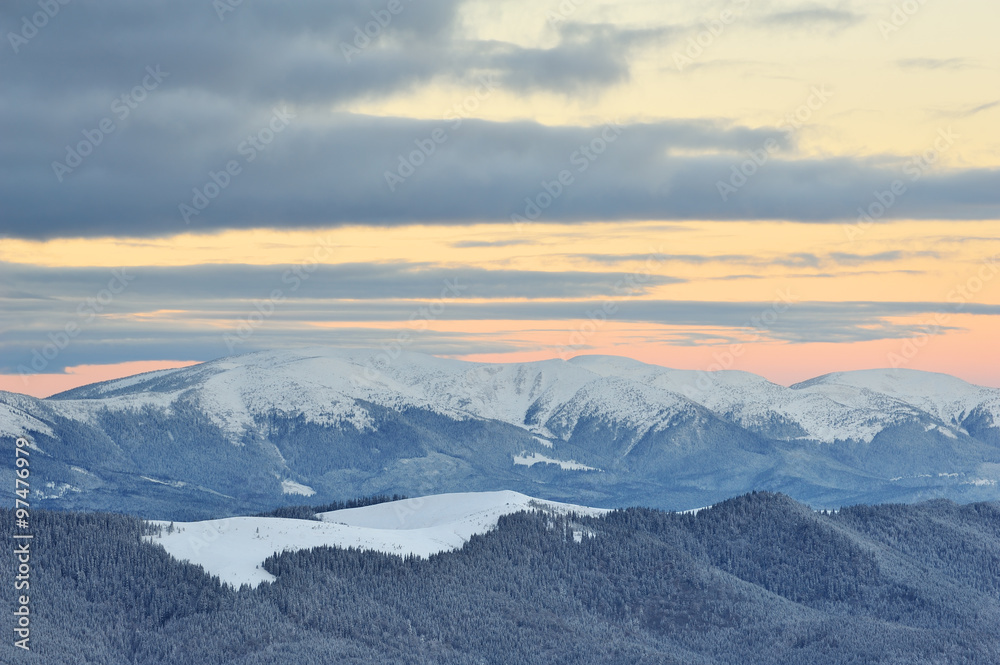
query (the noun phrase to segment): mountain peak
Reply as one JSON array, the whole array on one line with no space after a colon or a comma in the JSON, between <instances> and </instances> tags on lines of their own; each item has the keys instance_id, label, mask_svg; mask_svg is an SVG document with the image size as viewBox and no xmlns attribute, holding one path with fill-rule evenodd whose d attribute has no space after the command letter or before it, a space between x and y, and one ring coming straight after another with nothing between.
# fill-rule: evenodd
<instances>
[{"instance_id":1,"label":"mountain peak","mask_svg":"<svg viewBox=\"0 0 1000 665\"><path fill-rule=\"evenodd\" d=\"M822 385L840 385L879 391L912 394L924 394L959 391L968 392L979 391L985 389L948 374L903 368L878 368L870 369L834 372L791 385L790 389L797 390Z\"/></svg>"}]
</instances>

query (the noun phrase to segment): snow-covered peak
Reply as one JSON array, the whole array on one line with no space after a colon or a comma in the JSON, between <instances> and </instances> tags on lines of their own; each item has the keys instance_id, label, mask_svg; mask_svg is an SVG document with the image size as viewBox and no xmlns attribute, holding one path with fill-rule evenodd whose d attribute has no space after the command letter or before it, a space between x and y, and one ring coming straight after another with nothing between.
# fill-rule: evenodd
<instances>
[{"instance_id":1,"label":"snow-covered peak","mask_svg":"<svg viewBox=\"0 0 1000 665\"><path fill-rule=\"evenodd\" d=\"M790 386L794 390L801 390L823 385L837 385L861 388L902 397L906 396L937 397L945 396L954 397L980 393L983 388L947 374L900 368L885 368L830 373Z\"/></svg>"},{"instance_id":2,"label":"snow-covered peak","mask_svg":"<svg viewBox=\"0 0 1000 665\"><path fill-rule=\"evenodd\" d=\"M566 361L575 366L584 368L600 376L626 377L630 375L645 375L651 371L667 369L662 367L647 364L627 357L604 355L580 355Z\"/></svg>"},{"instance_id":3,"label":"snow-covered peak","mask_svg":"<svg viewBox=\"0 0 1000 665\"><path fill-rule=\"evenodd\" d=\"M791 386L792 390L826 396L847 406L890 409L893 402L921 410L948 424L956 423L977 406L1000 392L994 389L983 388L946 374L898 368L894 369L876 369L831 373Z\"/></svg>"},{"instance_id":4,"label":"snow-covered peak","mask_svg":"<svg viewBox=\"0 0 1000 665\"><path fill-rule=\"evenodd\" d=\"M729 370L714 372L672 369L615 356L579 356L569 360L498 364L467 362L408 351L318 347L265 351L220 359L191 367L154 372L80 388L40 403L64 416L85 419L101 408L116 411L146 407L167 408L178 399L193 403L236 441L262 417L274 412L296 415L325 426L343 426L365 431L375 427L367 405L372 404L395 410L426 409L457 420L482 419L501 421L550 440L569 435L580 418L591 418L648 432L669 416L700 406L733 423L773 438L800 438L828 442L843 440L869 441L887 427L909 422L946 428L952 434L962 434L961 422L971 414L983 412L1000 423L1000 390L978 387L947 375L911 370L870 370L829 374L786 388L749 372ZM14 398L0 396L0 421L21 429L31 427L32 410L21 407Z\"/></svg>"}]
</instances>

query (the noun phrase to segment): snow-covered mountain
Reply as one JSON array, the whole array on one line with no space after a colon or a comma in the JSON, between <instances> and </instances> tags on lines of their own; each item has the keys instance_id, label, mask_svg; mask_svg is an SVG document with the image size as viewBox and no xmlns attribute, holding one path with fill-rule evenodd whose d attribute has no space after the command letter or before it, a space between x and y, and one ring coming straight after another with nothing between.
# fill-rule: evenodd
<instances>
[{"instance_id":1,"label":"snow-covered mountain","mask_svg":"<svg viewBox=\"0 0 1000 665\"><path fill-rule=\"evenodd\" d=\"M831 374L785 388L747 372L674 370L619 357L593 356L519 364L470 363L419 354L320 348L256 353L91 385L43 400L0 392L0 429L5 437L27 435L37 447L39 498L64 507L131 509L149 516L196 517L343 498L382 492L414 496L443 492L511 489L550 499L605 506L640 503L677 510L696 507L751 489L774 489L818 505L839 505L853 501L913 500L935 496L981 499L1000 497L1000 390L975 386L950 376L907 370L872 370Z\"/></svg>"},{"instance_id":2,"label":"snow-covered mountain","mask_svg":"<svg viewBox=\"0 0 1000 665\"><path fill-rule=\"evenodd\" d=\"M275 579L261 564L273 553L324 546L352 547L403 556L412 555L423 557L460 548L473 536L493 529L501 516L523 511L538 511L550 514L596 516L604 514L606 510L540 500L510 491L435 495L317 514L320 521L271 517L239 517L193 522L153 522L161 527L160 533L146 537L148 541L162 545L175 558L200 565L210 574L235 587L245 584L253 586Z\"/></svg>"}]
</instances>

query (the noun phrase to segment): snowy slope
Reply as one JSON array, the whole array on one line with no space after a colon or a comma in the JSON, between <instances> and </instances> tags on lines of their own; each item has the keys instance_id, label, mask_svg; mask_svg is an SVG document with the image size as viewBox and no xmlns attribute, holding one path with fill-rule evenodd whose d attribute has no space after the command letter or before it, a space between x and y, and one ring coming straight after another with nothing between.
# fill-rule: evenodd
<instances>
[{"instance_id":1,"label":"snowy slope","mask_svg":"<svg viewBox=\"0 0 1000 665\"><path fill-rule=\"evenodd\" d=\"M829 443L839 440L870 441L887 427L907 422L934 419L945 433L961 432L956 425L977 407L992 415L994 422L1000 423L1000 390L977 386L948 375L904 369L863 370L830 374L788 387L772 383L762 377L742 371L699 372L646 365L629 359L603 356L583 356L569 361L605 377L625 378L683 396L748 429L760 431L775 423L792 424L803 430L797 437Z\"/></svg>"},{"instance_id":2,"label":"snowy slope","mask_svg":"<svg viewBox=\"0 0 1000 665\"><path fill-rule=\"evenodd\" d=\"M997 414L993 407L1000 395L1000 391L973 385L949 375L904 369L886 369L882 370L864 370L829 374L791 386L793 390L828 396L843 404L867 407L880 404L886 396L929 414L947 424L957 423L978 406L987 405L992 413Z\"/></svg>"},{"instance_id":3,"label":"snowy slope","mask_svg":"<svg viewBox=\"0 0 1000 665\"><path fill-rule=\"evenodd\" d=\"M51 427L44 420L43 409L39 400L25 395L0 391L0 430L6 434L16 436L20 436L33 432L49 435L53 434Z\"/></svg>"},{"instance_id":4,"label":"snowy slope","mask_svg":"<svg viewBox=\"0 0 1000 665\"><path fill-rule=\"evenodd\" d=\"M501 516L525 510L538 510L561 514L573 512L593 516L604 514L605 510L537 500L514 491L436 495L320 514L321 521L272 518L240 517L189 523L173 523L173 532L166 533L167 522L153 522L165 528L160 535L146 537L149 542L160 544L175 558L203 566L207 572L234 586L249 584L253 586L275 578L260 566L267 557L277 552L324 546L354 547L399 555L414 555L422 557L459 548L474 535L484 533L494 528Z\"/></svg>"}]
</instances>

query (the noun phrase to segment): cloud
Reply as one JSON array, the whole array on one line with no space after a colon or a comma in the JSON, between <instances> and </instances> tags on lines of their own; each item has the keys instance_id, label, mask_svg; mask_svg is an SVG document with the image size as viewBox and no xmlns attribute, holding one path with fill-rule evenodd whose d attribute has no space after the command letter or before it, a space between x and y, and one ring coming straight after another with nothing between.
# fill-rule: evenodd
<instances>
[{"instance_id":1,"label":"cloud","mask_svg":"<svg viewBox=\"0 0 1000 665\"><path fill-rule=\"evenodd\" d=\"M219 18L213 4L197 0L155 0L138 4L117 0L98 3L80 3L53 18L30 42L19 46L17 56L0 62L6 94L22 103L59 102L70 110L94 97L116 97L133 86L146 65L159 66L170 73L170 86L192 99L235 101L251 107L277 104L318 105L391 95L436 80L467 82L491 72L509 89L563 92L591 91L628 79L630 51L669 36L670 28L638 30L614 26L565 23L556 30L558 43L548 49L467 38L460 16L463 0L404 1L400 13L389 16L385 0L353 0L349 2L301 1L292 6L272 0L244 3ZM13 26L39 9L35 2L5 2L0 9L0 23ZM544 24L544 14L539 13L538 24Z\"/></svg>"},{"instance_id":2,"label":"cloud","mask_svg":"<svg viewBox=\"0 0 1000 665\"><path fill-rule=\"evenodd\" d=\"M1000 107L1000 100L989 102L977 105L971 106L956 110L944 111L940 111L936 113L937 117L961 119L970 117L995 108Z\"/></svg>"},{"instance_id":3,"label":"cloud","mask_svg":"<svg viewBox=\"0 0 1000 665\"><path fill-rule=\"evenodd\" d=\"M467 248L495 248L512 246L529 245L534 244L534 241L529 239L504 239L506 240L484 241L457 241L450 244L451 247L460 249Z\"/></svg>"},{"instance_id":4,"label":"cloud","mask_svg":"<svg viewBox=\"0 0 1000 665\"><path fill-rule=\"evenodd\" d=\"M802 28L819 27L834 30L842 30L864 21L865 16L847 9L840 9L818 6L805 6L799 8L769 13L760 19L760 23L769 26Z\"/></svg>"},{"instance_id":5,"label":"cloud","mask_svg":"<svg viewBox=\"0 0 1000 665\"><path fill-rule=\"evenodd\" d=\"M0 146L0 195L7 208L0 233L21 237L128 235L147 236L231 228L313 228L355 224L392 225L416 223L510 223L513 214L545 221L731 219L770 219L837 223L853 219L897 178L909 184L905 160L803 159L774 156L744 188L724 202L717 189L749 150L759 149L768 139L785 140L778 129L748 129L711 121L674 121L606 127L548 127L532 122L497 123L478 120L428 121L338 114L321 127L305 114L295 118L260 151L248 147L247 136L265 131L274 115L268 110L249 121L168 104L161 114L151 112L105 142L60 185L50 162L65 159L66 146L82 135L44 117L14 117L0 109L0 118L20 140ZM984 168L924 173L887 212L884 218L989 219L1000 216L1000 170ZM542 184L555 182L564 171L573 180L551 201ZM231 178L222 173L230 163L240 170ZM226 182L221 191L212 178Z\"/></svg>"},{"instance_id":6,"label":"cloud","mask_svg":"<svg viewBox=\"0 0 1000 665\"><path fill-rule=\"evenodd\" d=\"M979 67L968 58L909 58L897 60L896 63L900 68L909 69L932 70L941 69L952 70L956 70Z\"/></svg>"},{"instance_id":7,"label":"cloud","mask_svg":"<svg viewBox=\"0 0 1000 665\"><path fill-rule=\"evenodd\" d=\"M673 62L668 66L664 66L660 71L673 74L683 75L687 72L700 69L743 69L745 74L757 74L764 70L772 69L777 70L785 67L775 62L746 59L729 59L725 58L709 59L702 58L687 64L680 70Z\"/></svg>"},{"instance_id":8,"label":"cloud","mask_svg":"<svg viewBox=\"0 0 1000 665\"><path fill-rule=\"evenodd\" d=\"M427 80L452 64L442 53L456 36L456 16L462 0L404 3L405 10L391 20L369 47L349 63L342 45L353 45L357 32L374 19L371 13L384 11L386 3L374 1L328 2L305 0L292 6L274 1L243 3L235 11L218 16L213 4L194 0L154 0L139 4L118 0L69 6L28 43L21 46L16 59L4 58L3 73L15 91L45 98L72 99L78 95L120 92L144 66L160 64L174 76L172 83L192 93L203 91L212 96L231 97L268 104L283 100L310 101L348 99L363 94L382 94ZM19 24L20 17L38 10L34 2L10 2L0 9L3 24Z\"/></svg>"},{"instance_id":9,"label":"cloud","mask_svg":"<svg viewBox=\"0 0 1000 665\"><path fill-rule=\"evenodd\" d=\"M729 275L705 278L710 281L732 281L755 280L765 279L764 275L754 274L736 274L734 275Z\"/></svg>"},{"instance_id":10,"label":"cloud","mask_svg":"<svg viewBox=\"0 0 1000 665\"><path fill-rule=\"evenodd\" d=\"M559 44L551 49L525 48L510 44L478 44L465 55L464 61L484 69L498 69L504 73L500 75L501 87L523 92L550 91L577 93L593 90L595 85L609 86L628 81L630 72L628 57L635 49L662 42L678 35L680 31L673 28L626 29L609 24L591 24L568 23L558 26Z\"/></svg>"},{"instance_id":11,"label":"cloud","mask_svg":"<svg viewBox=\"0 0 1000 665\"><path fill-rule=\"evenodd\" d=\"M747 255L710 255L688 254L666 254L653 252L644 254L596 254L592 253L564 255L572 259L580 259L591 262L614 265L639 261L643 262L652 259L664 263L673 262L697 265L702 265L708 263L747 263L755 261L754 257Z\"/></svg>"},{"instance_id":12,"label":"cloud","mask_svg":"<svg viewBox=\"0 0 1000 665\"><path fill-rule=\"evenodd\" d=\"M828 254L829 259L838 265L849 266L859 266L874 263L895 262L906 260L931 258L936 260L941 256L939 252L931 250L908 252L895 250L869 254L834 252Z\"/></svg>"},{"instance_id":13,"label":"cloud","mask_svg":"<svg viewBox=\"0 0 1000 665\"><path fill-rule=\"evenodd\" d=\"M1000 305L929 302L797 302L794 293L786 294L789 307L762 324L764 313L773 311L770 302L699 302L640 298L655 281L625 283L623 276L576 273L545 274L498 271L492 276L427 268L405 275L413 266L387 266L368 272L355 265L323 278L320 269L296 290L281 281L280 267L249 270L245 266L201 267L185 279L185 269L165 269L138 274L128 290L103 306L99 316L84 318L78 308L106 282L106 275L87 269L40 269L28 271L31 290L61 292L59 305L22 300L5 302L0 325L7 331L0 345L4 364L0 372L15 371L71 322L81 326L78 334L45 368L56 372L67 366L111 363L154 358L164 360L206 360L231 353L222 336L253 315L260 319L253 336L238 348L240 352L274 347L320 345L372 347L393 340L401 329L415 332L414 350L455 354L483 352L484 345L514 350L520 343L515 335L483 333L481 321L520 321L519 330L529 330L524 322L570 322L588 319L608 301L614 305L610 321L663 326L663 337L674 343L709 343L710 339L751 337L775 343L836 343L909 338L922 333L943 334L956 328L905 322L906 318L930 321L935 313L1000 316ZM597 298L579 301L557 297L541 301L504 297L525 292L532 280L537 282L532 292ZM413 324L413 320L451 322L443 331ZM442 279L469 288L454 298ZM282 298L267 305L275 288L283 289ZM475 293L492 295L486 300L465 299ZM369 322L388 324L374 328Z\"/></svg>"},{"instance_id":14,"label":"cloud","mask_svg":"<svg viewBox=\"0 0 1000 665\"><path fill-rule=\"evenodd\" d=\"M67 145L83 138L82 132L46 118L7 109L13 135L35 138L0 146L0 192L10 213L1 231L27 237L120 235L139 236L227 228L328 226L361 223L389 225L422 222L508 221L524 206L525 197L538 197L541 186L568 170L584 185L571 186L547 215L553 220L607 215L614 219L628 217L669 197L670 180L685 162L668 154L674 148L720 151L729 156L784 137L778 130L753 130L711 121L669 121L625 126L619 134L610 127L548 127L532 122L499 123L467 119L432 121L325 113L322 125L311 115L265 110L249 120L236 109L212 114L169 99L160 109L149 109L122 131L108 135L85 161L58 183L51 162L66 160ZM390 183L386 174L412 173L402 162L420 165L404 182ZM270 142L258 149L248 142L263 134ZM180 205L201 209L185 221ZM280 133L268 129L280 115ZM629 205L634 189L647 190ZM235 170L231 177L223 173L231 162ZM205 191L215 196L206 208ZM96 127L97 119L81 126ZM612 146L602 136L616 140Z\"/></svg>"},{"instance_id":15,"label":"cloud","mask_svg":"<svg viewBox=\"0 0 1000 665\"><path fill-rule=\"evenodd\" d=\"M904 252L900 251L888 251L876 253L865 254L833 252L822 255L805 252L801 252L768 256L736 254L711 255L705 254L576 254L564 255L569 258L610 265L614 265L638 261L646 261L651 258L664 263L675 262L696 265L702 265L714 263L763 267L775 265L797 268L820 268L826 266L849 266L853 267L876 263L895 262L917 258L939 258L940 254L935 251ZM733 276L729 279L734 279L741 276Z\"/></svg>"},{"instance_id":16,"label":"cloud","mask_svg":"<svg viewBox=\"0 0 1000 665\"><path fill-rule=\"evenodd\" d=\"M162 304L173 298L250 301L255 298L265 298L275 289L300 299L404 300L435 298L448 289L451 297L483 299L498 298L540 299L605 297L615 295L623 277L618 273L570 271L558 272L511 270L493 270L472 266L442 268L427 264L398 262L394 263L344 263L332 265L314 264L261 266L257 265L204 265L173 267L144 266L118 269L116 273L124 273L128 286L119 298L120 302L144 303L157 302L159 307L170 309ZM0 265L7 287L21 293L24 300L43 299L42 308L53 308L52 298L70 301L96 296L115 275L112 271L100 268L46 268ZM653 287L685 282L672 276L652 275L634 287L634 295L642 295Z\"/></svg>"},{"instance_id":17,"label":"cloud","mask_svg":"<svg viewBox=\"0 0 1000 665\"><path fill-rule=\"evenodd\" d=\"M524 95L540 91L578 96L603 91L630 78L629 53L681 35L671 26L642 30L603 24L566 23L554 29L551 48L473 39L462 25L460 0L409 3L350 63L343 50L385 5L376 0L331 3L306 0L292 7L272 0L241 4L220 19L211 3L195 0L69 4L13 56L1 59L0 121L8 137L0 146L0 235L29 238L119 235L142 237L243 228L316 228L358 224L390 226L417 223L510 223L512 214L544 221L770 219L815 222L846 222L904 173L907 157L813 159L800 157L780 128L746 128L724 120L677 120L616 125L613 145L604 126L547 126L534 122L491 122L452 115L440 121L330 113L339 104L400 94L437 81L468 83L476 92L473 102L483 105L496 87ZM884 218L989 219L1000 216L1000 169L983 168L927 172L887 212ZM771 138L782 147L740 192L723 201L717 188L752 149L758 151ZM851 11L810 6L769 14L776 23L847 23ZM37 3L20 0L0 6L0 20L10 26L37 9ZM546 190L565 172L573 178L550 202ZM164 73L153 89L142 89L151 69Z\"/></svg>"}]
</instances>

